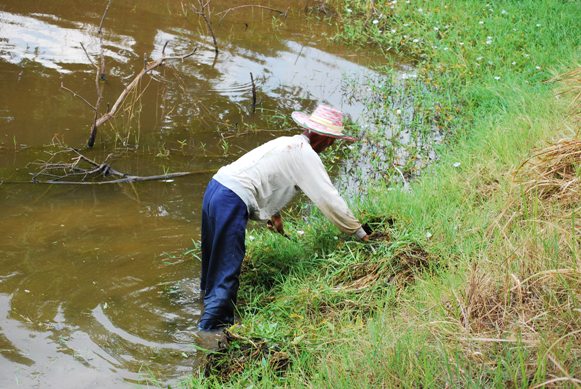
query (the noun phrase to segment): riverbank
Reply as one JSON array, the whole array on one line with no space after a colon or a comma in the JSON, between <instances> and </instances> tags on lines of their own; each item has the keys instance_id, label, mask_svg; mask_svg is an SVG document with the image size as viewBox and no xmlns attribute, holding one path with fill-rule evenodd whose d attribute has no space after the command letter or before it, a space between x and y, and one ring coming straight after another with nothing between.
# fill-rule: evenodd
<instances>
[{"instance_id":1,"label":"riverbank","mask_svg":"<svg viewBox=\"0 0 581 389\"><path fill-rule=\"evenodd\" d=\"M241 322L229 330L225 349L210 356L206 370L185 384L191 386L289 386L336 387L421 386L430 387L578 385L581 381L581 317L580 209L579 82L579 5L573 2L530 1L499 3L411 1L387 2L374 8L361 1L336 1L341 27L338 37L355 45L374 45L381 51L400 53L415 58L418 77L407 82L414 99L414 131L420 135L437 129L445 135L438 160L409 185L377 181L364 201L357 204L357 214L385 236L367 245L345 237L315 212L306 223L299 217L288 225L291 241L258 229L249 234L248 253L242 276L239 306ZM411 163L399 168L409 177L415 164Z\"/></svg>"}]
</instances>

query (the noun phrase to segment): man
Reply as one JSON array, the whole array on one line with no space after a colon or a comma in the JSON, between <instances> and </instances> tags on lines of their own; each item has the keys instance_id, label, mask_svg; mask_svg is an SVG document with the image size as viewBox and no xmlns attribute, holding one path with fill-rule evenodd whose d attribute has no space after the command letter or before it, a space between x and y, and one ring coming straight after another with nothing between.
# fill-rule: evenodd
<instances>
[{"instance_id":1,"label":"man","mask_svg":"<svg viewBox=\"0 0 581 389\"><path fill-rule=\"evenodd\" d=\"M335 139L356 140L343 134L343 116L341 112L326 105L319 105L310 117L302 112L293 112L292 119L306 130L302 135L277 138L249 152L236 161L220 169L209 183L204 196L202 210L202 261L201 288L204 293L204 312L197 326L202 330L211 330L232 324L234 320L234 307L236 302L241 264L245 254L245 231L248 219L269 221L270 227L283 234L283 224L279 212L294 196L300 188L330 220L342 231L367 241L368 236L332 183L318 154L333 144Z\"/></svg>"}]
</instances>

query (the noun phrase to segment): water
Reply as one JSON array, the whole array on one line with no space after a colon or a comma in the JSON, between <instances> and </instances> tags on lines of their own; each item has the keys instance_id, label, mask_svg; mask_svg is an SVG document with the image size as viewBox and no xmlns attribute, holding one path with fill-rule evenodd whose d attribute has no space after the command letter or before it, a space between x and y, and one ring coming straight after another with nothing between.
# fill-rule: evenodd
<instances>
[{"instance_id":1,"label":"water","mask_svg":"<svg viewBox=\"0 0 581 389\"><path fill-rule=\"evenodd\" d=\"M108 159L117 170L136 175L152 175L170 171L200 171L195 175L166 182L96 186L57 186L5 183L30 181L30 174L39 171L31 162L47 160L56 143L80 148L86 143L93 114L86 104L60 87L61 83L93 103L96 99L93 68L80 43L94 59L100 48L97 32L106 1L61 0L57 1L5 0L0 5L0 182L0 277L0 387L123 387L152 383L169 384L194 371L201 358L192 344L198 343L196 324L201 308L198 278L199 262L183 254L200 235L199 212L204 187L215 170L252 148L280 134L295 134L296 130L280 131L291 124L283 120L294 110L310 110L320 102L327 102L358 118L364 110L361 104L346 101L340 88L343 77L378 76L366 66L379 60L372 52L356 52L328 41L335 28L316 20L323 15L303 12L308 2L294 2L286 18L273 18L271 11L247 8L233 11L218 24L218 11L247 3L240 1L213 1L215 28L221 52L215 59L205 27L186 2L114 0L104 23L103 41L108 75L104 87L104 106L113 104L120 92L143 67L144 59L158 59L167 40L166 54L178 55L199 47L194 57L164 66L142 82L139 100L132 94L116 119L100 128L95 148L83 152L97 160ZM251 71L256 79L258 110L252 114ZM287 9L288 1L263 2L274 8Z\"/></svg>"}]
</instances>

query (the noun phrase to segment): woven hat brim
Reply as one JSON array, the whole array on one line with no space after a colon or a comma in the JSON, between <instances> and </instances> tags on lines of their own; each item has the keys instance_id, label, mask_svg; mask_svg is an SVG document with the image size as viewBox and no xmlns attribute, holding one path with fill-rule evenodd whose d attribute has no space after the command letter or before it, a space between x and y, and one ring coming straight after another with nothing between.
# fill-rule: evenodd
<instances>
[{"instance_id":1,"label":"woven hat brim","mask_svg":"<svg viewBox=\"0 0 581 389\"><path fill-rule=\"evenodd\" d=\"M342 134L338 134L330 131L328 127L327 127L322 124L312 121L308 115L302 112L293 112L291 115L292 118L299 126L307 128L319 134L334 138L346 140L351 141L357 141L357 139L353 137Z\"/></svg>"}]
</instances>

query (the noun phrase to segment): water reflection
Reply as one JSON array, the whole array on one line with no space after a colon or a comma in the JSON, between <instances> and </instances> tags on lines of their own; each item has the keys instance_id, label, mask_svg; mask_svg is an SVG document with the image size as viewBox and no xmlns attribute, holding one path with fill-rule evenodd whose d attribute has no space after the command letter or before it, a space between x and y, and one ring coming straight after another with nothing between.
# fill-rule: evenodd
<instances>
[{"instance_id":1,"label":"water reflection","mask_svg":"<svg viewBox=\"0 0 581 389\"><path fill-rule=\"evenodd\" d=\"M66 23L54 15L34 14L27 16L18 15L0 11L0 59L11 63L19 64L26 60L34 61L45 67L63 73L68 73L72 71L65 68L63 64L91 64L80 43L85 43L88 52L97 52L98 46L98 41L95 37L95 27L80 23ZM131 52L136 40L126 36L113 36L108 33L108 38L103 41L106 48L105 55L119 62L127 62L126 55ZM57 23L70 25L70 27L59 26Z\"/></svg>"}]
</instances>

